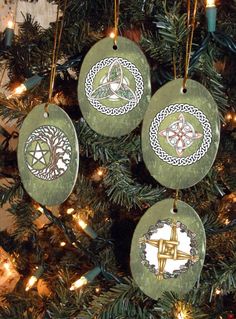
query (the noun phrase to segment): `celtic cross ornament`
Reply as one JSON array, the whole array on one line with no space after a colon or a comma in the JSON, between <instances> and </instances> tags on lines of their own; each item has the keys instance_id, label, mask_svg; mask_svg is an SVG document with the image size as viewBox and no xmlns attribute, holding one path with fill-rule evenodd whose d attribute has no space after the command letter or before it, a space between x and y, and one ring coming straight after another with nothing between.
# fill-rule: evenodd
<instances>
[{"instance_id":1,"label":"celtic cross ornament","mask_svg":"<svg viewBox=\"0 0 236 319\"><path fill-rule=\"evenodd\" d=\"M217 106L207 89L197 82L192 80L188 80L187 92L183 94L182 89L183 79L178 79L168 83L159 89L154 95L151 100L150 105L145 115L142 130L142 149L145 164L153 177L161 184L169 188L176 189L181 189L190 187L196 184L207 174L211 167L216 156L218 148L220 136L220 132L218 110Z\"/></svg>"},{"instance_id":2,"label":"celtic cross ornament","mask_svg":"<svg viewBox=\"0 0 236 319\"><path fill-rule=\"evenodd\" d=\"M160 136L161 136L165 137L167 141L175 150L178 156L181 157L183 154L185 149L189 148L192 144L193 144L194 140L202 138L203 134L201 133L196 133L194 128L190 123L185 120L184 114L181 113L178 117L178 120L172 123L165 129L159 132Z\"/></svg>"},{"instance_id":3,"label":"celtic cross ornament","mask_svg":"<svg viewBox=\"0 0 236 319\"><path fill-rule=\"evenodd\" d=\"M130 263L132 274L139 287L146 294L154 299L160 298L163 292L170 291L174 292L181 296L188 292L194 285L200 274L204 262L206 241L204 228L199 217L192 207L181 201L177 201L177 214L173 214L173 199L167 199L157 203L147 210L140 220L135 230L132 241Z\"/></svg>"},{"instance_id":4,"label":"celtic cross ornament","mask_svg":"<svg viewBox=\"0 0 236 319\"><path fill-rule=\"evenodd\" d=\"M122 37L118 37L117 44L117 50L113 50L113 40L110 38L106 38L95 44L88 53L85 58L81 69L78 88L78 94L79 104L84 117L87 122L93 130L100 134L108 136L119 136L127 134L135 128L139 124L143 117L150 99L151 88L150 83L150 73L148 64L144 55L140 49L134 42Z\"/></svg>"},{"instance_id":5,"label":"celtic cross ornament","mask_svg":"<svg viewBox=\"0 0 236 319\"><path fill-rule=\"evenodd\" d=\"M59 107L50 103L48 109L49 113L49 117L44 118L44 105L37 106L29 113L24 122L20 131L18 150L18 164L21 177L24 187L31 197L41 204L49 206L62 203L68 197L72 190L77 177L79 160L78 145L77 136L72 122L65 112Z\"/></svg>"}]
</instances>

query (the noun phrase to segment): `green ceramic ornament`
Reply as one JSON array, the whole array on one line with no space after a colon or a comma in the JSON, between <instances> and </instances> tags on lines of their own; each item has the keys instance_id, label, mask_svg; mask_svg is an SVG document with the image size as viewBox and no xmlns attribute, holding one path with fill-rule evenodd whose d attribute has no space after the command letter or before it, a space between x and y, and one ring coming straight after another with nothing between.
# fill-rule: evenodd
<instances>
[{"instance_id":1,"label":"green ceramic ornament","mask_svg":"<svg viewBox=\"0 0 236 319\"><path fill-rule=\"evenodd\" d=\"M191 290L198 279L204 263L206 241L204 227L199 217L192 207L181 201L177 201L178 214L173 214L173 199L167 199L157 203L149 209L140 220L135 230L132 241L131 252L131 260L130 264L133 277L140 288L146 295L156 300L162 296L163 292L171 291L182 296Z\"/></svg>"},{"instance_id":2,"label":"green ceramic ornament","mask_svg":"<svg viewBox=\"0 0 236 319\"><path fill-rule=\"evenodd\" d=\"M137 127L142 120L150 99L151 90L150 79L150 71L146 58L140 49L134 42L122 37L118 37L117 42L117 50L113 48L114 40L110 38L105 38L94 45L85 57L81 68L78 87L78 97L80 106L83 116L91 128L98 133L107 136L115 137L127 134Z\"/></svg>"},{"instance_id":3,"label":"green ceramic ornament","mask_svg":"<svg viewBox=\"0 0 236 319\"><path fill-rule=\"evenodd\" d=\"M74 186L77 177L79 161L79 152L77 136L73 123L65 112L58 106L51 104L48 105L48 117L44 110L44 103L35 107L28 115L24 121L20 131L18 149L17 155L18 159L18 165L23 185L25 189L34 200L43 205L51 206L64 202L71 192Z\"/></svg>"},{"instance_id":4,"label":"green ceramic ornament","mask_svg":"<svg viewBox=\"0 0 236 319\"><path fill-rule=\"evenodd\" d=\"M177 79L166 84L154 94L144 118L142 130L142 150L145 164L153 177L160 183L168 188L177 189L181 189L191 187L203 179L210 169L215 159L218 148L220 136L220 131L218 109L216 104L209 92L204 86L197 82L192 80L187 80L187 92L183 94L182 89L183 79Z\"/></svg>"}]
</instances>

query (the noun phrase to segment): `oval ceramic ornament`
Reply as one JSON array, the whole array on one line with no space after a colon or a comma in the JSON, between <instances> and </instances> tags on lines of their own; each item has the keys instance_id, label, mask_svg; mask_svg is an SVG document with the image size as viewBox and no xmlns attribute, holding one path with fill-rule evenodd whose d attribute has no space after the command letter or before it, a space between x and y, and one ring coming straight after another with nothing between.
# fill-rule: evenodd
<instances>
[{"instance_id":1,"label":"oval ceramic ornament","mask_svg":"<svg viewBox=\"0 0 236 319\"><path fill-rule=\"evenodd\" d=\"M148 210L140 220L135 230L132 241L131 252L131 270L134 279L142 291L150 297L156 300L162 296L163 292L171 291L181 296L185 294L191 290L198 279L204 263L206 241L204 227L199 217L192 207L181 201L177 202L178 214L172 214L173 204L173 199L167 199L157 203Z\"/></svg>"},{"instance_id":2,"label":"oval ceramic ornament","mask_svg":"<svg viewBox=\"0 0 236 319\"><path fill-rule=\"evenodd\" d=\"M78 99L83 116L91 128L98 133L106 136L117 137L130 133L133 129L137 127L143 118L149 102L151 91L149 66L145 56L137 45L132 41L123 37L118 37L117 42L117 49L113 49L114 40L109 37L100 41L93 46L86 56L83 62L80 73L78 88Z\"/></svg>"},{"instance_id":3,"label":"oval ceramic ornament","mask_svg":"<svg viewBox=\"0 0 236 319\"><path fill-rule=\"evenodd\" d=\"M158 90L152 98L148 109L144 118L142 130L142 150L145 163L152 176L161 184L169 188L176 189L181 189L191 187L203 179L210 169L215 159L218 148L220 136L220 131L218 109L216 104L208 90L201 84L193 80L187 80L187 92L183 94L182 89L183 79L178 79L168 83Z\"/></svg>"},{"instance_id":4,"label":"oval ceramic ornament","mask_svg":"<svg viewBox=\"0 0 236 319\"><path fill-rule=\"evenodd\" d=\"M43 205L51 206L64 202L71 192L75 184L78 172L79 158L79 150L76 132L73 124L68 115L58 106L51 104L48 105L48 117L45 118L44 103L35 107L28 115L24 121L20 131L18 149L17 153L19 170L23 185L28 194L36 201Z\"/></svg>"}]
</instances>

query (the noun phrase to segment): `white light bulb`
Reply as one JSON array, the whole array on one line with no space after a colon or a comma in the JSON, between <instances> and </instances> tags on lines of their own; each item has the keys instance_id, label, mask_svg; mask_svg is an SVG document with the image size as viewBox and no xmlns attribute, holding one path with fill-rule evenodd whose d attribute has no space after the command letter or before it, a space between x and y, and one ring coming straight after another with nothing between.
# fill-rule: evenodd
<instances>
[{"instance_id":1,"label":"white light bulb","mask_svg":"<svg viewBox=\"0 0 236 319\"><path fill-rule=\"evenodd\" d=\"M27 90L25 85L23 84L22 84L14 89L13 94L18 95L19 95L26 91Z\"/></svg>"},{"instance_id":2,"label":"white light bulb","mask_svg":"<svg viewBox=\"0 0 236 319\"><path fill-rule=\"evenodd\" d=\"M31 276L26 286L25 291L26 291L30 290L37 281L38 280L36 276Z\"/></svg>"},{"instance_id":3,"label":"white light bulb","mask_svg":"<svg viewBox=\"0 0 236 319\"><path fill-rule=\"evenodd\" d=\"M215 7L216 5L215 4L215 0L207 0L206 5L206 7Z\"/></svg>"},{"instance_id":4,"label":"white light bulb","mask_svg":"<svg viewBox=\"0 0 236 319\"><path fill-rule=\"evenodd\" d=\"M14 25L13 21L9 20L7 24L7 27L10 29L14 29Z\"/></svg>"},{"instance_id":5,"label":"white light bulb","mask_svg":"<svg viewBox=\"0 0 236 319\"><path fill-rule=\"evenodd\" d=\"M88 281L83 275L82 277L73 283L70 288L71 291L75 290L80 288L88 283Z\"/></svg>"}]
</instances>

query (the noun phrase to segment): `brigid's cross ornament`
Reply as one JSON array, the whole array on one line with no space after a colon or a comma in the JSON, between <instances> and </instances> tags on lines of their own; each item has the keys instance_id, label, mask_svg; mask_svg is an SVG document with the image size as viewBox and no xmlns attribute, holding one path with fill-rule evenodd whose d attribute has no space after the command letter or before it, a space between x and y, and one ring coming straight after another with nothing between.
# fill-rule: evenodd
<instances>
[{"instance_id":1,"label":"brigid's cross ornament","mask_svg":"<svg viewBox=\"0 0 236 319\"><path fill-rule=\"evenodd\" d=\"M167 260L190 260L195 262L200 258L197 256L193 256L180 250L178 250L178 246L179 244L177 230L176 222L172 222L174 223L171 226L171 231L170 240L161 239L157 239L159 240L140 238L140 242L149 244L157 248L158 248L157 258L158 260L158 270L157 279L163 279L163 277Z\"/></svg>"}]
</instances>

